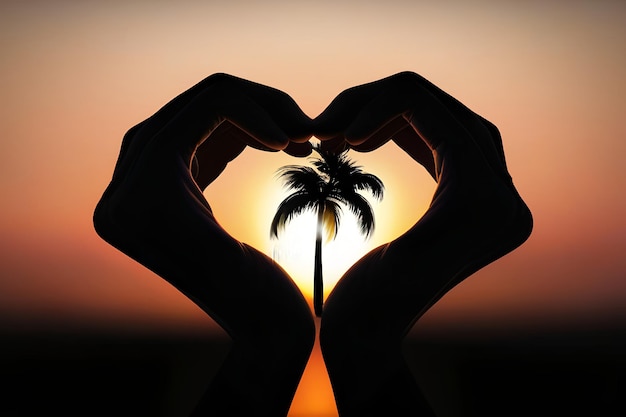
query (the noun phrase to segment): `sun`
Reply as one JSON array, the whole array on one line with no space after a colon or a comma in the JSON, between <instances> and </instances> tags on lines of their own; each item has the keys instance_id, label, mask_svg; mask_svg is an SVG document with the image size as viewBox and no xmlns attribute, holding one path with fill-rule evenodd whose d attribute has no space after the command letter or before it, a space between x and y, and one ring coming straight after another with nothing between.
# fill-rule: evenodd
<instances>
[{"instance_id":1,"label":"sun","mask_svg":"<svg viewBox=\"0 0 626 417\"><path fill-rule=\"evenodd\" d=\"M316 214L312 212L305 212L291 220L276 239L270 239L269 245L271 257L285 269L298 285L307 298L313 298L314 253L317 223ZM327 239L323 242L322 253L322 258L324 285L324 297L326 297L346 271L366 253L374 247L375 241L366 238L359 229L356 218L346 210L344 210L336 237L332 239ZM375 206L376 202L370 200L371 205Z\"/></svg>"}]
</instances>

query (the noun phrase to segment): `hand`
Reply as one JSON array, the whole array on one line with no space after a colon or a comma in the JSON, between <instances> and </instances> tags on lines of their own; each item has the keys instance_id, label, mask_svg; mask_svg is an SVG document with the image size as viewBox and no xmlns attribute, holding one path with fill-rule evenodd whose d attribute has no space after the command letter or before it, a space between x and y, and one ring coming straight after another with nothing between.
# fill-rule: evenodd
<instances>
[{"instance_id":1,"label":"hand","mask_svg":"<svg viewBox=\"0 0 626 417\"><path fill-rule=\"evenodd\" d=\"M315 334L315 325L307 302L287 273L269 258L253 248L232 238L217 222L202 192L246 146L268 151L283 151L300 156L310 154L311 121L287 94L274 89L224 74L215 74L176 97L149 118L130 129L124 138L112 179L94 211L94 227L103 239L160 276L186 295L223 327L232 339L231 351L195 411L198 415L286 415L292 398L311 351Z\"/></svg>"},{"instance_id":2,"label":"hand","mask_svg":"<svg viewBox=\"0 0 626 417\"><path fill-rule=\"evenodd\" d=\"M417 74L406 72L344 91L315 119L314 135L323 140L324 146L333 149L351 148L357 151L370 152L392 140L430 173L438 184L429 209L413 227L397 239L370 252L347 271L328 297L322 318L320 342L341 415L423 415L431 413L402 357L402 341L417 319L449 290L476 271L516 248L528 238L532 228L532 216L515 188L506 167L500 134L495 126Z\"/></svg>"}]
</instances>

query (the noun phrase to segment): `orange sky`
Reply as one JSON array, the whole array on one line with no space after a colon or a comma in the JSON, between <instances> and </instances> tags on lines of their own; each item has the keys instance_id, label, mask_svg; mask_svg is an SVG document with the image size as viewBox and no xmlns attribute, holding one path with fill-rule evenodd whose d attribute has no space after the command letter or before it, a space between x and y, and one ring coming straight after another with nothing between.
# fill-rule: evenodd
<instances>
[{"instance_id":1,"label":"orange sky","mask_svg":"<svg viewBox=\"0 0 626 417\"><path fill-rule=\"evenodd\" d=\"M416 2L394 0L383 2L229 2L220 6L199 2L130 2L99 6L92 2L4 2L0 5L1 77L0 170L0 316L7 320L23 318L35 323L52 319L161 327L212 327L212 321L164 282L96 237L91 224L91 212L110 178L123 133L174 96L213 72L226 72L276 87L290 94L313 118L343 89L405 70L418 72L496 124L502 132L510 171L519 190L534 213L535 229L530 239L520 248L470 277L441 300L416 326L556 322L623 316L626 299L626 268L625 171L621 159L626 153L626 129L622 115L626 106L625 3L618 1L559 2L550 6L539 2L437 2L437 6ZM255 178L265 178L283 163L280 155L246 151L206 193L221 223L238 238L270 252L266 238L273 204L254 194L265 186ZM423 172L391 145L381 152L354 158L385 181L389 194L377 213L378 227L371 245L397 235L419 217L434 187ZM255 213L234 210L243 203ZM242 176L240 165L256 174Z\"/></svg>"}]
</instances>

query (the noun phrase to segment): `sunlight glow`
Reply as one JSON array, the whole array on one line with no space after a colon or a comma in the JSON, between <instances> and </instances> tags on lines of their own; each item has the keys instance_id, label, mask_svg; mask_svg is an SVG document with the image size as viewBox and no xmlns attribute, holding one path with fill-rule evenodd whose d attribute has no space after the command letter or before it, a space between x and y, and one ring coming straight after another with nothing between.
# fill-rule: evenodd
<instances>
[{"instance_id":1,"label":"sunlight glow","mask_svg":"<svg viewBox=\"0 0 626 417\"><path fill-rule=\"evenodd\" d=\"M285 269L297 283L301 290L310 300L313 296L313 285L315 244L318 228L323 228L322 232L324 237L322 248L322 271L324 282L324 298L326 298L332 289L347 270L365 254L376 246L370 236L365 236L361 231L356 216L349 211L348 207L342 205L339 223L335 229L333 215L325 211L323 224L318 225L317 214L314 210L309 210L294 217L280 230L278 238L271 239L269 252L271 257ZM376 220L377 209L381 202L376 200L368 191L360 192L370 202ZM277 208L280 202L294 191L281 187L280 196L273 207ZM300 161L301 165L309 165L304 161ZM360 165L351 156L350 159Z\"/></svg>"},{"instance_id":2,"label":"sunlight glow","mask_svg":"<svg viewBox=\"0 0 626 417\"><path fill-rule=\"evenodd\" d=\"M289 164L307 164L306 159L298 159L283 153L266 153L252 149L246 149L237 159L228 164L226 171L206 189L205 194L219 222L233 237L258 249L272 258L285 269L307 298L312 302L314 265L314 249L317 218L313 212L306 212L292 219L279 234L278 239L270 239L270 224L280 203L291 192L284 188L276 176L277 168ZM362 192L374 209L375 227L369 240L362 235L355 218L348 210L344 208L336 239L324 243L322 251L324 291L325 298L338 281L351 266L369 251L396 238L412 226L426 210L430 202L435 184L425 170L391 143L379 149L375 155L371 153L355 153L350 155L365 171L380 177L385 187L383 201L377 201L367 192Z\"/></svg>"},{"instance_id":3,"label":"sunlight glow","mask_svg":"<svg viewBox=\"0 0 626 417\"><path fill-rule=\"evenodd\" d=\"M312 297L313 289L314 253L317 217L313 212L305 212L290 221L277 239L271 240L271 256L276 261L288 272L307 296ZM374 247L373 242L365 237L360 231L356 219L351 213L344 210L336 238L324 241L322 248L322 257L324 284L324 295L326 296L348 269L367 252ZM371 200L372 205L377 204Z\"/></svg>"},{"instance_id":4,"label":"sunlight glow","mask_svg":"<svg viewBox=\"0 0 626 417\"><path fill-rule=\"evenodd\" d=\"M355 153L351 157L368 172L378 176L385 185L384 198L379 202L366 191L362 195L371 203L374 213L375 227L371 236L367 238L362 234L355 217L347 208L343 208L336 239L325 240L322 249L324 299L348 269L369 251L396 238L410 227L427 209L435 184L425 171L405 154L397 151L395 145L390 144L380 149L377 156L367 153ZM296 283L307 298L312 301L313 294L314 252L316 233L317 215L312 212L305 212L289 221L276 239L270 239L269 226L279 204L291 192L284 188L274 175L278 167L287 164L307 164L305 160L296 160L273 154L273 161L268 161L254 187L245 188L246 179L242 179L242 188L254 196L253 200L258 207L251 210L258 213L261 220L246 227L240 222L228 224L229 229L235 231L235 236L251 242L282 266ZM249 161L234 161L243 168ZM235 213L236 204L224 213ZM248 212L252 206L239 204ZM411 178L410 186L406 184L406 177ZM253 155L249 152L244 152L248 157Z\"/></svg>"}]
</instances>

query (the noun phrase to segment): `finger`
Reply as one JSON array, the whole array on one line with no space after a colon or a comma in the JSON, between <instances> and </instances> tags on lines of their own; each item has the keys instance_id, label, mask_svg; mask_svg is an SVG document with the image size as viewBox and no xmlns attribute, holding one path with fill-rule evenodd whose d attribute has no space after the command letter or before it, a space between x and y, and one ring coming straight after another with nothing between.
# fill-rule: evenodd
<instances>
[{"instance_id":1,"label":"finger","mask_svg":"<svg viewBox=\"0 0 626 417\"><path fill-rule=\"evenodd\" d=\"M209 138L202 143L196 150L195 159L197 166L194 178L202 190L218 177L226 167L228 163L234 159L248 146L265 151L275 151L265 146L230 122L226 120L219 125L212 133ZM311 154L312 150L312 146L309 142L301 143L291 142L283 151L294 157L305 157Z\"/></svg>"},{"instance_id":2,"label":"finger","mask_svg":"<svg viewBox=\"0 0 626 417\"><path fill-rule=\"evenodd\" d=\"M422 110L408 117L413 125L419 130L422 137L428 142L435 146L443 140L466 140L471 141L480 148L483 155L494 171L506 179L510 179L507 169L500 133L496 126L474 112L462 103L420 75L413 73L405 73L406 77L412 80L426 93L422 95L425 100L430 98L431 106L425 105Z\"/></svg>"},{"instance_id":3,"label":"finger","mask_svg":"<svg viewBox=\"0 0 626 417\"><path fill-rule=\"evenodd\" d=\"M207 133L220 124L225 116L230 116L243 130L248 130L252 137L256 137L261 143L250 145L276 151L284 148L288 142L285 138L300 143L308 142L312 133L312 121L298 106L292 98L282 91L224 73L216 73L206 78L170 101L143 123L142 135L147 138L154 136L175 119L184 114L188 117L202 116L201 123L190 123L187 129L180 131L181 136L185 136L187 146L190 141L196 144L204 139ZM246 112L254 102L266 112L266 116L254 119L259 115L257 111L253 111L246 117L237 117L242 113ZM284 133L258 127L269 117ZM243 100L239 113L233 103L236 97L246 96L250 98ZM207 112L203 114L197 110L199 101L207 105ZM207 95L214 95L212 106ZM224 100L222 108L215 101Z\"/></svg>"},{"instance_id":4,"label":"finger","mask_svg":"<svg viewBox=\"0 0 626 417\"><path fill-rule=\"evenodd\" d=\"M357 145L349 145L350 148L356 151L365 153L374 151L382 146L388 142L392 138L388 137L384 138L381 136L376 138L380 140L369 140Z\"/></svg>"},{"instance_id":5,"label":"finger","mask_svg":"<svg viewBox=\"0 0 626 417\"><path fill-rule=\"evenodd\" d=\"M292 156L297 157L304 157L309 156L312 152L312 146L310 142L299 143L297 142L290 142L288 146L284 150L284 152Z\"/></svg>"},{"instance_id":6,"label":"finger","mask_svg":"<svg viewBox=\"0 0 626 417\"><path fill-rule=\"evenodd\" d=\"M312 120L304 114L291 97L279 90L225 74L217 74L200 88L193 89L197 94L190 98L186 93L187 100L175 100L170 107L179 109L159 132L162 136L174 138L174 133L186 145L197 144L225 119L230 121L256 140L259 144L251 143L251 146L265 147L275 151L284 149L292 140L303 144L311 137ZM159 114L159 118L167 112Z\"/></svg>"},{"instance_id":7,"label":"finger","mask_svg":"<svg viewBox=\"0 0 626 417\"><path fill-rule=\"evenodd\" d=\"M232 77L226 74L220 73L216 73L207 77L172 99L150 117L144 121L143 134L147 137L152 137L166 125L175 117L199 95L213 86L221 84Z\"/></svg>"},{"instance_id":8,"label":"finger","mask_svg":"<svg viewBox=\"0 0 626 417\"><path fill-rule=\"evenodd\" d=\"M336 136L328 139L320 140L320 145L322 150L328 152L338 154L350 148L345 139L343 135Z\"/></svg>"},{"instance_id":9,"label":"finger","mask_svg":"<svg viewBox=\"0 0 626 417\"><path fill-rule=\"evenodd\" d=\"M350 146L361 151L370 151L387 142L395 132L405 127L407 122L399 116L411 109L413 91L407 91L408 87L405 78L400 73L383 79L348 89L337 96L331 103L314 121L314 135L322 140L336 136L343 135Z\"/></svg>"},{"instance_id":10,"label":"finger","mask_svg":"<svg viewBox=\"0 0 626 417\"><path fill-rule=\"evenodd\" d=\"M225 121L216 128L212 133L197 149L195 153L194 158L196 165L193 175L198 186L202 191L221 174L229 162L236 158L245 148L247 144L243 139L246 135L239 129L227 121Z\"/></svg>"},{"instance_id":11,"label":"finger","mask_svg":"<svg viewBox=\"0 0 626 417\"><path fill-rule=\"evenodd\" d=\"M240 88L232 88L228 84L220 87L217 94L210 99L209 105L216 105L218 112L223 115L225 119L230 121L249 136L248 143L251 146L260 146L276 151L283 150L290 142L288 135L277 123L265 107L252 97L246 93L248 92Z\"/></svg>"},{"instance_id":12,"label":"finger","mask_svg":"<svg viewBox=\"0 0 626 417\"><path fill-rule=\"evenodd\" d=\"M370 87L375 93L367 103L363 103L361 110L352 122L346 129L346 139L352 146L361 144L372 138L379 142L389 138L396 132L405 127L407 122L400 116L412 110L417 92L415 84L407 83L404 78L392 77ZM377 138L374 136L382 136Z\"/></svg>"},{"instance_id":13,"label":"finger","mask_svg":"<svg viewBox=\"0 0 626 417\"><path fill-rule=\"evenodd\" d=\"M461 142L471 139L469 133L463 125L447 107L421 83L423 78L412 72L402 72L381 81L376 85L378 93L371 101L365 104L346 132L346 140L353 145L359 145L375 135L379 130L399 116L403 117L415 130L432 150L443 141L452 141Z\"/></svg>"},{"instance_id":14,"label":"finger","mask_svg":"<svg viewBox=\"0 0 626 417\"><path fill-rule=\"evenodd\" d=\"M455 98L419 75L415 74L415 78L419 84L447 108L450 113L460 122L469 133L475 142L480 148L492 168L497 172L507 178L509 178L500 132L494 124L477 114Z\"/></svg>"},{"instance_id":15,"label":"finger","mask_svg":"<svg viewBox=\"0 0 626 417\"><path fill-rule=\"evenodd\" d=\"M436 164L433 156L433 152L417 134L412 127L407 125L404 129L399 131L394 134L393 140L397 145L417 162L423 166L436 181L437 179Z\"/></svg>"},{"instance_id":16,"label":"finger","mask_svg":"<svg viewBox=\"0 0 626 417\"><path fill-rule=\"evenodd\" d=\"M417 74L412 74L412 77L419 86L430 93L435 98L463 125L474 135L484 135L489 133L487 128L483 122L485 120L458 100L447 93L423 77Z\"/></svg>"},{"instance_id":17,"label":"finger","mask_svg":"<svg viewBox=\"0 0 626 417\"><path fill-rule=\"evenodd\" d=\"M280 90L247 80L231 76L231 80L234 85L242 94L248 97L259 105L292 142L301 143L307 142L312 137L312 119L304 113L291 96Z\"/></svg>"},{"instance_id":18,"label":"finger","mask_svg":"<svg viewBox=\"0 0 626 417\"><path fill-rule=\"evenodd\" d=\"M350 88L340 93L326 108L323 112L313 119L313 135L323 141L332 139L338 136L344 136L345 130L353 121L366 103L373 99L376 93L371 83L359 86Z\"/></svg>"},{"instance_id":19,"label":"finger","mask_svg":"<svg viewBox=\"0 0 626 417\"><path fill-rule=\"evenodd\" d=\"M366 138L359 140L355 143L351 140L347 139L353 149L362 152L369 152L377 149L387 143L390 139L394 137L396 133L410 126L403 116L397 116L372 132L369 132ZM421 141L421 139L416 135L417 139Z\"/></svg>"}]
</instances>

